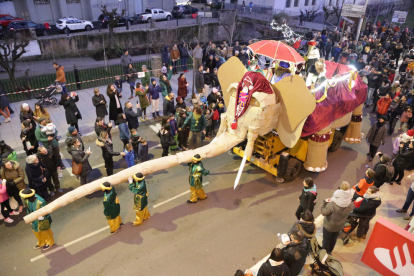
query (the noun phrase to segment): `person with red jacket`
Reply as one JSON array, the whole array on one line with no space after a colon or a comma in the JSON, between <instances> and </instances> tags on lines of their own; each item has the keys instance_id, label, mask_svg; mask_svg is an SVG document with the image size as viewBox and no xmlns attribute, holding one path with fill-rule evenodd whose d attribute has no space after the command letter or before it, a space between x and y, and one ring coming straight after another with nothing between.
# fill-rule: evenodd
<instances>
[{"instance_id":1,"label":"person with red jacket","mask_svg":"<svg viewBox=\"0 0 414 276\"><path fill-rule=\"evenodd\" d=\"M395 77L395 70L393 69L392 68L388 77L388 79L390 83L390 85L392 85L394 81Z\"/></svg>"},{"instance_id":2,"label":"person with red jacket","mask_svg":"<svg viewBox=\"0 0 414 276\"><path fill-rule=\"evenodd\" d=\"M384 97L380 98L377 103L377 118L381 117L382 116L387 114L389 108L392 101L391 96L388 92Z\"/></svg>"},{"instance_id":3,"label":"person with red jacket","mask_svg":"<svg viewBox=\"0 0 414 276\"><path fill-rule=\"evenodd\" d=\"M213 107L213 111L212 122L211 131L212 135L215 135L216 133L216 127L218 124L220 117L220 115L216 106L217 105L213 103L212 105Z\"/></svg>"},{"instance_id":4,"label":"person with red jacket","mask_svg":"<svg viewBox=\"0 0 414 276\"><path fill-rule=\"evenodd\" d=\"M368 169L365 174L364 178L361 179L357 185L353 186L353 188L355 191L353 198L353 199L357 199L359 197L363 197L367 191L369 187L373 186L375 173L372 169Z\"/></svg>"}]
</instances>

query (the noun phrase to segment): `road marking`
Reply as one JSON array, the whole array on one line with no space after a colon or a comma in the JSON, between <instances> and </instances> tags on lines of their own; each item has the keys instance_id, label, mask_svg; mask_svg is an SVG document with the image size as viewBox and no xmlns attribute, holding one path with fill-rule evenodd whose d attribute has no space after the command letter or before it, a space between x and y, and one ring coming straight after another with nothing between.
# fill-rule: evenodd
<instances>
[{"instance_id":1,"label":"road marking","mask_svg":"<svg viewBox=\"0 0 414 276\"><path fill-rule=\"evenodd\" d=\"M244 168L250 164L251 163L247 163L242 167ZM238 171L239 169L239 167L238 167L234 169L232 170L234 171Z\"/></svg>"},{"instance_id":2,"label":"road marking","mask_svg":"<svg viewBox=\"0 0 414 276\"><path fill-rule=\"evenodd\" d=\"M61 246L59 246L47 252L36 257L31 259L31 260L29 261L34 262L47 256L51 254L61 250L70 246L81 241L93 236L99 233L108 229L109 229L109 226L106 226L86 235L70 242L65 244Z\"/></svg>"},{"instance_id":3,"label":"road marking","mask_svg":"<svg viewBox=\"0 0 414 276\"><path fill-rule=\"evenodd\" d=\"M174 200L186 194L190 193L190 190L188 190L184 192L167 200L153 206L152 208L154 209L165 204ZM207 185L210 183L208 182L204 183L203 182L203 186Z\"/></svg>"},{"instance_id":4,"label":"road marking","mask_svg":"<svg viewBox=\"0 0 414 276\"><path fill-rule=\"evenodd\" d=\"M253 266L249 269L252 271L253 275L257 275L257 273L263 263L267 261L267 260L270 256L270 254L269 254L266 256ZM314 222L315 224L316 229L317 229L322 226L324 217L323 218L322 214L316 218Z\"/></svg>"},{"instance_id":5,"label":"road marking","mask_svg":"<svg viewBox=\"0 0 414 276\"><path fill-rule=\"evenodd\" d=\"M149 126L154 132L158 133L161 129L161 125L158 123L154 125L149 125Z\"/></svg>"},{"instance_id":6,"label":"road marking","mask_svg":"<svg viewBox=\"0 0 414 276\"><path fill-rule=\"evenodd\" d=\"M60 154L62 161L63 165L67 168L66 169L70 175L71 177L75 175L72 172L72 168L70 163L69 165L69 163L64 157L61 152Z\"/></svg>"}]
</instances>

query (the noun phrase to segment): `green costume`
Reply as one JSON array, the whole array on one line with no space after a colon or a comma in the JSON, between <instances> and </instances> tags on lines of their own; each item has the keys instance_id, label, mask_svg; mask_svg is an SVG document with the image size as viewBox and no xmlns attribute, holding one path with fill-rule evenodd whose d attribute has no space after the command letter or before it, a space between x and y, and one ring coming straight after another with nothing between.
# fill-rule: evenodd
<instances>
[{"instance_id":1,"label":"green costume","mask_svg":"<svg viewBox=\"0 0 414 276\"><path fill-rule=\"evenodd\" d=\"M36 220L31 223L32 229L36 232L42 231L46 231L50 229L52 221L51 217L49 214L45 216L43 221ZM31 202L27 199L25 199L25 201L27 209L27 215L43 207L47 204L45 200L38 195L35 195L36 199L32 202Z\"/></svg>"},{"instance_id":2,"label":"green costume","mask_svg":"<svg viewBox=\"0 0 414 276\"><path fill-rule=\"evenodd\" d=\"M196 115L193 113L190 114L190 115L185 121L182 127L181 128L183 129L187 127L189 127L191 132L200 132L204 130L206 126L206 121L204 115Z\"/></svg>"},{"instance_id":3,"label":"green costume","mask_svg":"<svg viewBox=\"0 0 414 276\"><path fill-rule=\"evenodd\" d=\"M145 88L145 87L150 85L150 73L147 71L146 70L144 78L141 78L141 83L144 88Z\"/></svg>"},{"instance_id":4,"label":"green costume","mask_svg":"<svg viewBox=\"0 0 414 276\"><path fill-rule=\"evenodd\" d=\"M107 220L111 220L116 218L119 216L120 212L120 206L118 198L117 200L117 195L114 188L112 186L112 190L108 193L106 193L105 192L103 201L104 209L104 215L106 216Z\"/></svg>"},{"instance_id":5,"label":"green costume","mask_svg":"<svg viewBox=\"0 0 414 276\"><path fill-rule=\"evenodd\" d=\"M132 183L129 184L129 190L134 193L134 211L141 211L146 207L148 202L147 193L146 183L145 180L144 180Z\"/></svg>"},{"instance_id":6,"label":"green costume","mask_svg":"<svg viewBox=\"0 0 414 276\"><path fill-rule=\"evenodd\" d=\"M203 187L202 183L203 179L203 176L205 176L209 174L211 172L205 169L204 168L202 162L197 162L199 163L190 163L189 166L190 173L189 180L190 185L196 189L202 189Z\"/></svg>"},{"instance_id":7,"label":"green costume","mask_svg":"<svg viewBox=\"0 0 414 276\"><path fill-rule=\"evenodd\" d=\"M261 69L251 69L249 66L248 71L250 71L260 73L262 73L263 76L266 76L263 70Z\"/></svg>"}]
</instances>

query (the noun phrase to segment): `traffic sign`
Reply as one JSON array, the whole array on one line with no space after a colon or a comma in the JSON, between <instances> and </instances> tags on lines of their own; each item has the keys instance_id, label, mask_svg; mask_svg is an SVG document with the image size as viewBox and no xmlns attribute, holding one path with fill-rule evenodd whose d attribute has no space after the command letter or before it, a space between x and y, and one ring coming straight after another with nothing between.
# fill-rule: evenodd
<instances>
[{"instance_id":1,"label":"traffic sign","mask_svg":"<svg viewBox=\"0 0 414 276\"><path fill-rule=\"evenodd\" d=\"M344 4L342 8L341 16L352 17L363 18L365 14L366 10L366 6L362 5L356 5L348 4Z\"/></svg>"}]
</instances>

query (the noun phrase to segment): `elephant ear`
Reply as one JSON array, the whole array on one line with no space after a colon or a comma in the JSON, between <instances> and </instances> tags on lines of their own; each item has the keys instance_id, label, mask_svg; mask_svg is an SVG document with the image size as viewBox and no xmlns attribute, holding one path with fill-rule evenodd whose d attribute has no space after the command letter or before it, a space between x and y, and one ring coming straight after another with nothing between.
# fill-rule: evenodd
<instances>
[{"instance_id":1,"label":"elephant ear","mask_svg":"<svg viewBox=\"0 0 414 276\"><path fill-rule=\"evenodd\" d=\"M302 77L298 76L288 76L273 85L276 94L283 107L279 116L279 123L277 130L281 139L285 146L289 147L293 147L300 137L304 123L309 115L315 110L316 104L315 99L307 87Z\"/></svg>"},{"instance_id":2,"label":"elephant ear","mask_svg":"<svg viewBox=\"0 0 414 276\"><path fill-rule=\"evenodd\" d=\"M229 101L231 94L227 92L229 87L233 83L239 83L242 79L244 75L247 71L246 67L243 64L237 57L230 57L226 62L222 64L218 70L218 77L223 93L223 99L226 106L228 107Z\"/></svg>"}]
</instances>

